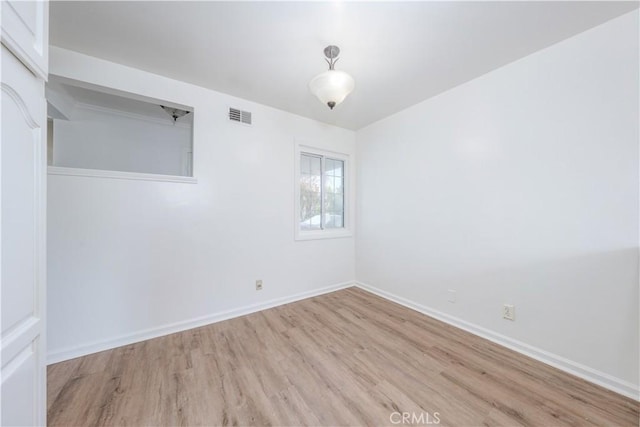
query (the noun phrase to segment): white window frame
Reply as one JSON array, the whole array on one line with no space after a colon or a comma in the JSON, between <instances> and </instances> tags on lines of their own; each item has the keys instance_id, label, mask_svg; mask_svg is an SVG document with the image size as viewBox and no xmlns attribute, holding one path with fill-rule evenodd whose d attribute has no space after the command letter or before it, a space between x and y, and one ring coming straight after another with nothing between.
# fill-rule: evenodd
<instances>
[{"instance_id":1,"label":"white window frame","mask_svg":"<svg viewBox=\"0 0 640 427\"><path fill-rule=\"evenodd\" d=\"M301 144L296 144L295 149L295 167L294 188L295 199L294 226L294 236L295 240L309 240L339 238L352 237L353 234L352 229L352 191L353 177L351 171L351 160L349 154L342 152L337 152ZM300 184L301 172L300 168L301 156L304 153L344 161L344 167L343 173L344 177L344 200L343 205L344 211L343 220L344 227L336 229L306 230L301 230L300 225Z\"/></svg>"}]
</instances>

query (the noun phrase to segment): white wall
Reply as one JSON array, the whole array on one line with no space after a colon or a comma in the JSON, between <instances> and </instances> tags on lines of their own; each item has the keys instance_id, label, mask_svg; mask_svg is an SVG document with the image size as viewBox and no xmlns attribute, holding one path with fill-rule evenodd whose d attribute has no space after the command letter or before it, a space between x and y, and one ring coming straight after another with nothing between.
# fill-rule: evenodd
<instances>
[{"instance_id":1,"label":"white wall","mask_svg":"<svg viewBox=\"0 0 640 427\"><path fill-rule=\"evenodd\" d=\"M587 373L632 394L638 383L638 231L638 113L638 14L637 10L483 76L358 131L357 140L359 177L356 266L357 280L374 287L494 334L550 353L549 358ZM501 319L502 303L516 304L516 322ZM447 302L447 289L457 290L457 303Z\"/></svg>"},{"instance_id":2,"label":"white wall","mask_svg":"<svg viewBox=\"0 0 640 427\"><path fill-rule=\"evenodd\" d=\"M48 175L48 324L50 361L58 360L146 337L164 331L192 326L191 319L203 323L248 306L318 290L354 280L354 238L294 242L294 142L297 138L324 148L354 154L355 133L195 86L61 49L51 47L51 74L194 107L194 173L198 184ZM253 126L229 122L227 114L230 106L253 112ZM255 288L255 279L264 280L264 290L257 292Z\"/></svg>"},{"instance_id":3,"label":"white wall","mask_svg":"<svg viewBox=\"0 0 640 427\"><path fill-rule=\"evenodd\" d=\"M186 124L174 124L168 114L166 124L158 120L137 117L90 106L78 107L74 109L73 116L68 120L58 119L54 121L54 148L53 165L67 167L173 175L187 175L187 153L191 151L191 126Z\"/></svg>"},{"instance_id":4,"label":"white wall","mask_svg":"<svg viewBox=\"0 0 640 427\"><path fill-rule=\"evenodd\" d=\"M196 184L142 181L49 175L49 307L49 353L52 361L177 329L242 311L246 306L320 290L327 286L358 280L501 339L548 356L627 391L638 385L638 40L638 16L636 11L504 67L358 131L358 213L356 254L352 238L294 242L294 139L354 155L354 133L212 91L57 48L51 48L51 74L195 107L194 135ZM253 127L228 122L226 116L229 105L254 112ZM516 304L516 322L501 319L502 303ZM457 303L447 303L447 289L457 290ZM265 290L255 292L254 279L264 279Z\"/></svg>"}]
</instances>

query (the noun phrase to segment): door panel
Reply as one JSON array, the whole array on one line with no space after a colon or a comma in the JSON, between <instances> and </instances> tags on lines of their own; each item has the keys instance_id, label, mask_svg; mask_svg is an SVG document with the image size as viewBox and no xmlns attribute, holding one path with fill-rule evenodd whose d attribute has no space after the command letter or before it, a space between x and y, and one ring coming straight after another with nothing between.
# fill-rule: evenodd
<instances>
[{"instance_id":1,"label":"door panel","mask_svg":"<svg viewBox=\"0 0 640 427\"><path fill-rule=\"evenodd\" d=\"M3 139L1 172L2 170L2 240L13 244L2 253L2 292L12 296L11 302L3 299L1 321L3 337L18 324L34 315L34 309L36 274L34 254L36 249L35 223L36 209L34 197L27 197L23 195L32 193L35 183L36 148L40 143L41 130L37 128L33 129L26 123L19 105L10 97L3 93L2 104L2 135L9 135L21 143L11 143ZM25 164L32 167L25 168Z\"/></svg>"},{"instance_id":2,"label":"door panel","mask_svg":"<svg viewBox=\"0 0 640 427\"><path fill-rule=\"evenodd\" d=\"M45 309L45 266L46 124L46 105L44 97L44 81L35 76L2 44L0 180L0 217L1 343L0 424L5 425L42 425L46 424Z\"/></svg>"},{"instance_id":3,"label":"door panel","mask_svg":"<svg viewBox=\"0 0 640 427\"><path fill-rule=\"evenodd\" d=\"M9 425L30 426L42 425L39 421L36 406L35 408L36 400L32 397L36 395L38 387L37 378L38 369L36 351L34 351L37 347L37 339L26 347L17 355L4 367L2 372L3 378L3 390L10 390L10 393L3 392L1 400L2 410L2 425L11 426Z\"/></svg>"},{"instance_id":4,"label":"door panel","mask_svg":"<svg viewBox=\"0 0 640 427\"><path fill-rule=\"evenodd\" d=\"M2 26L1 38L3 44L9 48L17 58L21 60L35 75L46 81L48 70L48 2L44 1L16 0L2 0L1 4Z\"/></svg>"}]
</instances>

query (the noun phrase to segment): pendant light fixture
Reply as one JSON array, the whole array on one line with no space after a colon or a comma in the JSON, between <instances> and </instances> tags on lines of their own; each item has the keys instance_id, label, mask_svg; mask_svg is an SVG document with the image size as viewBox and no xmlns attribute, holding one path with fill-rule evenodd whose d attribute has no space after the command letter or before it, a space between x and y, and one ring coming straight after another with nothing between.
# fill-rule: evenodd
<instances>
[{"instance_id":1,"label":"pendant light fixture","mask_svg":"<svg viewBox=\"0 0 640 427\"><path fill-rule=\"evenodd\" d=\"M324 53L327 59L326 60L330 69L316 76L310 81L309 86L311 93L317 97L322 103L327 105L332 110L337 105L343 102L346 97L353 91L355 85L354 80L350 75L343 71L335 70L334 66L337 61L340 50L337 46L330 45L324 49Z\"/></svg>"}]
</instances>

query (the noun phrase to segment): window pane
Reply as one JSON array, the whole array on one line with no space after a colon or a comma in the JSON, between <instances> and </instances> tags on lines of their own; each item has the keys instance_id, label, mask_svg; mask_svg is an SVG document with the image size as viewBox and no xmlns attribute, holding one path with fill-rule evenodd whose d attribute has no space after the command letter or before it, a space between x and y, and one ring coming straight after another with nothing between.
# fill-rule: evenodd
<instances>
[{"instance_id":1,"label":"window pane","mask_svg":"<svg viewBox=\"0 0 640 427\"><path fill-rule=\"evenodd\" d=\"M324 191L327 193L335 193L334 189L335 185L334 182L335 178L331 176L325 176L324 181Z\"/></svg>"},{"instance_id":2,"label":"window pane","mask_svg":"<svg viewBox=\"0 0 640 427\"><path fill-rule=\"evenodd\" d=\"M324 227L328 229L344 227L344 196L343 192L344 182L344 161L333 159L325 159L324 194Z\"/></svg>"},{"instance_id":3,"label":"window pane","mask_svg":"<svg viewBox=\"0 0 640 427\"><path fill-rule=\"evenodd\" d=\"M325 221L324 228L327 229L339 228L343 228L343 219L342 215L336 214L325 214Z\"/></svg>"},{"instance_id":4,"label":"window pane","mask_svg":"<svg viewBox=\"0 0 640 427\"><path fill-rule=\"evenodd\" d=\"M321 157L319 156L315 156L304 154L302 155L310 159L310 172L311 174L321 176Z\"/></svg>"},{"instance_id":5,"label":"window pane","mask_svg":"<svg viewBox=\"0 0 640 427\"><path fill-rule=\"evenodd\" d=\"M325 173L329 176L333 176L333 169L335 168L333 159L325 158Z\"/></svg>"},{"instance_id":6,"label":"window pane","mask_svg":"<svg viewBox=\"0 0 640 427\"><path fill-rule=\"evenodd\" d=\"M331 193L343 193L343 176L344 162L339 160L329 159L325 159L325 176L324 180L325 186L325 191Z\"/></svg>"},{"instance_id":7,"label":"window pane","mask_svg":"<svg viewBox=\"0 0 640 427\"><path fill-rule=\"evenodd\" d=\"M300 228L303 230L316 230L321 229L321 205L322 199L321 182L322 178L321 173L321 158L305 154L301 154L300 163L301 161L300 188Z\"/></svg>"},{"instance_id":8,"label":"window pane","mask_svg":"<svg viewBox=\"0 0 640 427\"><path fill-rule=\"evenodd\" d=\"M310 157L305 155L301 155L300 164L300 172L303 174L310 174L311 170Z\"/></svg>"},{"instance_id":9,"label":"window pane","mask_svg":"<svg viewBox=\"0 0 640 427\"><path fill-rule=\"evenodd\" d=\"M335 213L342 215L343 211L343 204L344 196L341 194L335 194L334 197L334 205Z\"/></svg>"},{"instance_id":10,"label":"window pane","mask_svg":"<svg viewBox=\"0 0 640 427\"><path fill-rule=\"evenodd\" d=\"M343 176L344 161L340 160L326 158L325 161L325 171L327 175L332 176Z\"/></svg>"}]
</instances>

